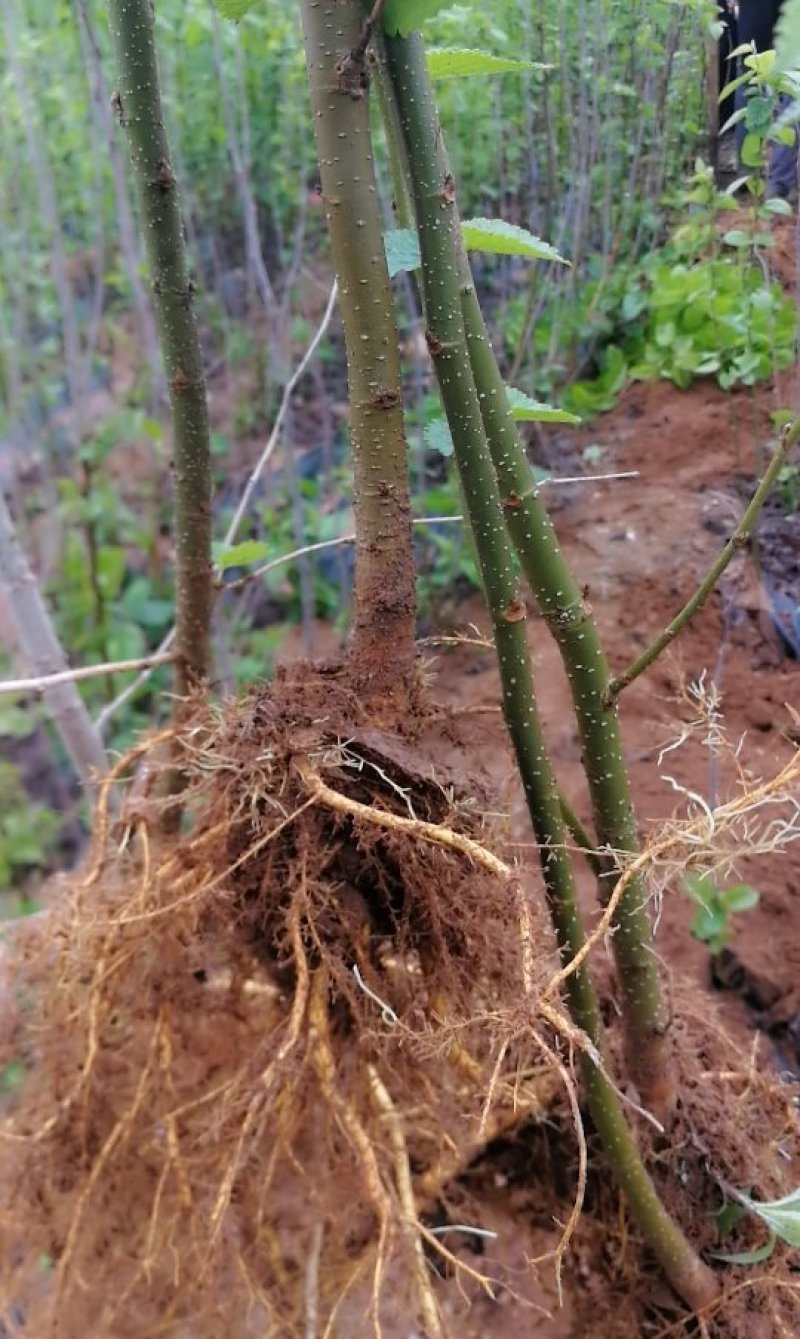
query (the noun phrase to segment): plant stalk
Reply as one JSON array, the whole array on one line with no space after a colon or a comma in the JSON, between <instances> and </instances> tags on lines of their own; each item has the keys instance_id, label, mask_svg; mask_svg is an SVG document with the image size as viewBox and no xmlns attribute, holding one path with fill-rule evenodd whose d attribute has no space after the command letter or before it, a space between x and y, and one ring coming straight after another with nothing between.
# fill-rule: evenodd
<instances>
[{"instance_id":1,"label":"plant stalk","mask_svg":"<svg viewBox=\"0 0 800 1339\"><path fill-rule=\"evenodd\" d=\"M410 494L397 336L369 129L367 58L363 44L364 12L359 0L300 0L324 203L339 287L347 356L356 526L356 585L351 670L364 693L377 697L397 696L398 688L410 689L415 661L415 596Z\"/></svg>"},{"instance_id":2,"label":"plant stalk","mask_svg":"<svg viewBox=\"0 0 800 1339\"><path fill-rule=\"evenodd\" d=\"M598 884L603 901L610 896L618 870L618 859L638 853L638 835L617 717L607 706L606 693L610 676L597 628L585 595L580 591L560 547L549 515L541 500L507 400L505 386L492 349L461 238L453 180L422 49L412 37L406 51L416 98L433 108L433 120L426 130L426 151L431 160L430 185L448 211L452 227L452 249L448 262L458 273L469 360L478 394L482 418L502 497L505 521L542 615L558 645L571 688L600 852L608 852ZM663 1000L643 880L634 880L628 888L615 915L613 945L622 998L628 1072L644 1103L665 1125L670 1122L677 1098L668 1032L668 1016ZM402 116L405 110L398 81L394 80Z\"/></svg>"},{"instance_id":3,"label":"plant stalk","mask_svg":"<svg viewBox=\"0 0 800 1339\"><path fill-rule=\"evenodd\" d=\"M450 177L440 171L438 122L420 38L386 40L387 59L403 127L420 239L429 344L450 429L497 646L504 711L540 853L543 878L562 963L569 963L585 942L558 793L537 713L526 632L525 607L519 591L514 551L504 521L497 478L488 447L479 398L467 350L457 246L459 231ZM705 1306L717 1295L717 1283L664 1208L646 1170L606 1069L587 1053L581 1059L591 1113L615 1175L628 1198L633 1217L678 1293L693 1307ZM593 986L585 963L567 979L568 1001L573 1018L594 1045L596 1058L603 1054L603 1027Z\"/></svg>"},{"instance_id":4,"label":"plant stalk","mask_svg":"<svg viewBox=\"0 0 800 1339\"><path fill-rule=\"evenodd\" d=\"M603 901L610 895L619 871L618 862L639 852L638 834L616 712L605 703L610 675L588 599L579 589L557 541L552 522L540 498L510 410L471 279L463 294L470 356L480 394L484 422L503 497L505 520L540 610L559 647L572 693L600 853L608 852L598 884ZM614 919L613 947L621 993L626 1042L627 1069L645 1105L664 1123L669 1124L677 1097L668 1030L668 1020L655 956L644 879L631 880Z\"/></svg>"},{"instance_id":5,"label":"plant stalk","mask_svg":"<svg viewBox=\"0 0 800 1339\"><path fill-rule=\"evenodd\" d=\"M645 650L633 660L626 670L610 682L606 691L606 701L610 706L621 692L652 665L706 602L734 555L748 543L758 516L780 472L800 438L800 418L784 429L780 444L732 535L711 566L706 576L687 603Z\"/></svg>"},{"instance_id":6,"label":"plant stalk","mask_svg":"<svg viewBox=\"0 0 800 1339\"><path fill-rule=\"evenodd\" d=\"M118 117L127 137L140 216L151 275L155 309L170 398L173 436L177 586L176 595L176 652L175 687L179 700L206 681L210 666L210 620L212 603L210 435L203 361L193 307L193 286L187 267L177 186L164 127L154 35L153 0L108 0L109 24L116 56L119 89L114 101Z\"/></svg>"}]
</instances>

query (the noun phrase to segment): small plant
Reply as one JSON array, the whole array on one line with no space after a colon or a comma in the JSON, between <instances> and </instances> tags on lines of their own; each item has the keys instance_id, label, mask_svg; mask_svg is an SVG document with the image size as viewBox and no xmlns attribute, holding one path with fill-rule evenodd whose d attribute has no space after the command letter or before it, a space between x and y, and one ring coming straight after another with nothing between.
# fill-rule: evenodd
<instances>
[{"instance_id":1,"label":"small plant","mask_svg":"<svg viewBox=\"0 0 800 1339\"><path fill-rule=\"evenodd\" d=\"M706 945L713 957L717 955L728 945L731 934L731 917L753 909L760 902L759 893L747 884L736 884L721 888L717 886L712 875L708 873L694 873L686 876L683 883L686 891L698 909L691 926L691 932L695 938Z\"/></svg>"},{"instance_id":2,"label":"small plant","mask_svg":"<svg viewBox=\"0 0 800 1339\"><path fill-rule=\"evenodd\" d=\"M716 1216L720 1232L730 1231L747 1212L760 1219L769 1229L768 1239L762 1246L754 1249L726 1254L714 1254L714 1258L731 1265L753 1265L762 1263L771 1257L779 1240L794 1248L800 1247L800 1189L794 1191L778 1200L767 1202L756 1201L743 1193L728 1187L732 1200L727 1201Z\"/></svg>"},{"instance_id":3,"label":"small plant","mask_svg":"<svg viewBox=\"0 0 800 1339\"><path fill-rule=\"evenodd\" d=\"M630 379L668 378L683 390L700 376L714 376L724 390L738 384L751 385L792 364L798 319L795 308L777 284L765 284L761 268L739 256L690 256L705 234L704 225L691 238L684 224L669 244L642 264L635 279L629 279L609 335L609 341L596 357L597 376L571 385L562 397L565 406L584 417L611 409Z\"/></svg>"}]
</instances>

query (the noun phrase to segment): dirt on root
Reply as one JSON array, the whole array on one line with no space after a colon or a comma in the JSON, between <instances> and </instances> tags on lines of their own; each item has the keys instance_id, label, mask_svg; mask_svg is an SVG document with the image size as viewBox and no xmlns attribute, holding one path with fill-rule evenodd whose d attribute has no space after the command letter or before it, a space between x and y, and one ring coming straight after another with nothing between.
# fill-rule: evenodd
<instances>
[{"instance_id":1,"label":"dirt on root","mask_svg":"<svg viewBox=\"0 0 800 1339\"><path fill-rule=\"evenodd\" d=\"M576 1038L557 1006L536 1003L554 967L545 920L517 872L492 853L498 822L475 777L466 792L455 769L462 753L450 722L434 711L388 733L368 721L341 673L301 666L221 714L202 710L182 733L188 782L185 836L165 842L154 823L158 801L130 792L112 826L106 800L121 776L142 758L157 769L159 738L132 752L103 790L88 867L65 881L49 919L26 935L12 967L6 963L3 1062L23 1069L7 1100L0 1152L0 1292L3 1324L35 1336L200 1336L308 1333L311 1321L370 1332L380 1319L435 1314L435 1263L490 1288L483 1271L457 1259L434 1222L447 1187L493 1137L546 1114L560 1080L556 1052Z\"/></svg>"},{"instance_id":2,"label":"dirt on root","mask_svg":"<svg viewBox=\"0 0 800 1339\"><path fill-rule=\"evenodd\" d=\"M722 874L757 888L758 907L732 920L730 944L715 958L689 932L696 909L673 870L658 880L658 949L680 1026L687 1087L676 1166L664 1161L663 1194L696 1205L692 1230L710 1252L757 1248L766 1235L753 1220L745 1220L732 1236L717 1235L715 1213L725 1199L720 1183L739 1189L797 1187L800 1054L800 846L774 850L768 836L730 853ZM725 393L707 381L681 392L667 382L633 385L615 410L577 434L550 430L538 443L540 464L573 475L587 445L601 448L597 472L637 472L632 479L550 488L548 498L560 538L593 605L613 670L622 670L684 604L736 526L777 434L770 414L796 401L789 372L771 385ZM492 1301L477 1286L442 1284L443 1309L464 1336L595 1336L600 1339L708 1333L738 1339L790 1335L800 1329L800 1282L794 1281L785 1247L762 1266L726 1270L726 1307L703 1328L677 1314L670 1293L632 1245L620 1200L601 1170L589 1179L587 1206L566 1259L560 1307L550 1264L531 1269L530 1262L553 1251L576 1177L575 1146L563 1107L559 1119L523 1129L494 1147L450 1189L452 1214L498 1234L492 1238L454 1237L459 1252L503 1283ZM642 831L650 836L700 797L713 807L740 793L742 784L776 776L797 749L798 664L775 619L774 590L799 605L797 518L772 501L751 543L736 556L713 596L660 662L624 692L621 703L623 737ZM509 855L534 860L529 823L502 725L498 678L483 603L476 595L459 606L451 633L465 640L427 645L435 697L451 715L468 767L510 815ZM569 692L556 647L532 608L529 625L540 707L560 780L586 823L590 817ZM616 1012L610 970L595 958L610 1021ZM584 870L580 888L588 921L597 916L594 883ZM400 1322L388 1332L399 1339L415 1332ZM335 645L333 633L319 628L321 645Z\"/></svg>"},{"instance_id":3,"label":"dirt on root","mask_svg":"<svg viewBox=\"0 0 800 1339\"><path fill-rule=\"evenodd\" d=\"M493 714L430 706L391 731L373 726L337 669L298 666L223 713L201 711L183 734L190 780L187 833L165 844L152 824L157 802L132 792L114 822L101 802L89 865L66 881L44 933L32 928L8 976L3 1057L26 1071L8 1098L0 1157L0 1288L8 1333L71 1336L337 1335L610 1336L706 1333L718 1336L794 1333L800 1311L781 1248L756 1278L731 1275L719 1308L697 1332L631 1229L588 1121L576 1122L569 1058L581 1042L547 993L555 961L534 859L512 867L494 854L521 849L505 814L515 786L509 775L497 786L497 752L478 748L475 727ZM675 983L674 1010L683 1100L677 1128L663 1141L631 1112L659 1190L700 1247L715 1248L720 1185L745 1186L763 1199L787 1193L797 1126L789 1092L770 1071L748 1062L693 987ZM158 738L121 763L106 792L142 757L157 761ZM588 1169L582 1213L574 1216L584 1139ZM749 1246L753 1230L745 1223L725 1244ZM606 1014L617 1046L612 997L605 989Z\"/></svg>"}]
</instances>

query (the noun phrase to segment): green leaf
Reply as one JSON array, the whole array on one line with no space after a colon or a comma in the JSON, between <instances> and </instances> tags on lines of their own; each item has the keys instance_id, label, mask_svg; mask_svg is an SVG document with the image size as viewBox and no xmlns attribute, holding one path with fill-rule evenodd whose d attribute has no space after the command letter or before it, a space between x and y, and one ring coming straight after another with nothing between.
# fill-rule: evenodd
<instances>
[{"instance_id":1,"label":"green leaf","mask_svg":"<svg viewBox=\"0 0 800 1339\"><path fill-rule=\"evenodd\" d=\"M579 425L582 420L576 415L560 408L532 399L521 391L512 387L506 387L508 404L514 418L519 421L553 422L574 425Z\"/></svg>"},{"instance_id":2,"label":"green leaf","mask_svg":"<svg viewBox=\"0 0 800 1339\"><path fill-rule=\"evenodd\" d=\"M764 150L763 139L759 134L747 133L743 139L740 155L742 164L747 167L762 168L764 161Z\"/></svg>"},{"instance_id":3,"label":"green leaf","mask_svg":"<svg viewBox=\"0 0 800 1339\"><path fill-rule=\"evenodd\" d=\"M738 1197L745 1206L760 1218L776 1236L792 1247L800 1248L800 1187L780 1200L764 1203L756 1202L741 1193Z\"/></svg>"},{"instance_id":4,"label":"green leaf","mask_svg":"<svg viewBox=\"0 0 800 1339\"><path fill-rule=\"evenodd\" d=\"M517 255L569 264L550 244L538 238L525 229L498 219L473 219L462 222L462 233L465 246L470 250L478 250L494 254Z\"/></svg>"},{"instance_id":5,"label":"green leaf","mask_svg":"<svg viewBox=\"0 0 800 1339\"><path fill-rule=\"evenodd\" d=\"M728 919L726 912L716 904L700 908L691 925L691 932L698 940L709 945L713 952L724 946L727 937Z\"/></svg>"},{"instance_id":6,"label":"green leaf","mask_svg":"<svg viewBox=\"0 0 800 1339\"><path fill-rule=\"evenodd\" d=\"M719 95L719 99L720 103L724 102L737 88L750 80L751 76L749 72L739 76L725 84Z\"/></svg>"},{"instance_id":7,"label":"green leaf","mask_svg":"<svg viewBox=\"0 0 800 1339\"><path fill-rule=\"evenodd\" d=\"M223 571L235 567L242 566L261 561L269 556L270 548L264 541L249 540L238 544L217 554L215 559L218 570Z\"/></svg>"},{"instance_id":8,"label":"green leaf","mask_svg":"<svg viewBox=\"0 0 800 1339\"><path fill-rule=\"evenodd\" d=\"M733 1200L726 1200L718 1210L710 1215L715 1220L718 1232L721 1237L729 1235L745 1214L744 1206Z\"/></svg>"},{"instance_id":9,"label":"green leaf","mask_svg":"<svg viewBox=\"0 0 800 1339\"><path fill-rule=\"evenodd\" d=\"M550 244L543 241L524 229L501 220L473 219L462 223L462 233L466 248L495 254L520 255L569 264ZM411 229L394 229L385 233L384 242L390 278L402 271L414 271L422 265L418 235Z\"/></svg>"},{"instance_id":10,"label":"green leaf","mask_svg":"<svg viewBox=\"0 0 800 1339\"><path fill-rule=\"evenodd\" d=\"M430 450L435 451L444 457L452 456L454 448L449 426L447 420L444 416L436 416L425 425L424 434L425 443Z\"/></svg>"},{"instance_id":11,"label":"green leaf","mask_svg":"<svg viewBox=\"0 0 800 1339\"><path fill-rule=\"evenodd\" d=\"M389 273L391 278L404 271L413 272L421 267L421 256L418 236L413 229L395 229L387 232L384 236L384 243Z\"/></svg>"},{"instance_id":12,"label":"green leaf","mask_svg":"<svg viewBox=\"0 0 800 1339\"><path fill-rule=\"evenodd\" d=\"M215 7L223 18L238 22L254 7L258 0L214 0Z\"/></svg>"},{"instance_id":13,"label":"green leaf","mask_svg":"<svg viewBox=\"0 0 800 1339\"><path fill-rule=\"evenodd\" d=\"M483 74L496 74L537 69L549 69L553 67L526 60L502 57L484 51L462 48L428 48L426 57L430 76L434 80L439 80Z\"/></svg>"},{"instance_id":14,"label":"green leaf","mask_svg":"<svg viewBox=\"0 0 800 1339\"><path fill-rule=\"evenodd\" d=\"M725 1263L736 1265L749 1265L761 1263L769 1259L774 1250L777 1239L775 1235L771 1234L769 1239L762 1247L749 1251L736 1252L727 1254L709 1252L709 1257Z\"/></svg>"},{"instance_id":15,"label":"green leaf","mask_svg":"<svg viewBox=\"0 0 800 1339\"><path fill-rule=\"evenodd\" d=\"M758 891L750 886L742 884L738 884L724 889L718 894L720 902L726 912L731 913L739 913L752 909L759 904L760 896Z\"/></svg>"},{"instance_id":16,"label":"green leaf","mask_svg":"<svg viewBox=\"0 0 800 1339\"><path fill-rule=\"evenodd\" d=\"M744 119L746 109L742 107L737 109L725 122L718 132L720 137Z\"/></svg>"},{"instance_id":17,"label":"green leaf","mask_svg":"<svg viewBox=\"0 0 800 1339\"><path fill-rule=\"evenodd\" d=\"M735 229L727 231L723 236L723 242L731 247L741 248L750 246L752 242L752 237L750 233L740 229Z\"/></svg>"},{"instance_id":18,"label":"green leaf","mask_svg":"<svg viewBox=\"0 0 800 1339\"><path fill-rule=\"evenodd\" d=\"M753 96L748 99L746 106L745 124L747 131L753 132L758 135L763 135L769 128L772 120L773 110L773 99L766 96Z\"/></svg>"},{"instance_id":19,"label":"green leaf","mask_svg":"<svg viewBox=\"0 0 800 1339\"><path fill-rule=\"evenodd\" d=\"M714 895L714 887L713 882L707 874L695 872L691 872L686 875L683 880L686 891L698 905L705 906Z\"/></svg>"},{"instance_id":20,"label":"green leaf","mask_svg":"<svg viewBox=\"0 0 800 1339\"><path fill-rule=\"evenodd\" d=\"M790 125L783 124L772 127L767 136L768 139L786 146L790 147L796 142L796 130Z\"/></svg>"},{"instance_id":21,"label":"green leaf","mask_svg":"<svg viewBox=\"0 0 800 1339\"><path fill-rule=\"evenodd\" d=\"M385 31L391 36L399 35L404 37L421 28L424 22L439 10L452 3L452 0L387 0L383 14L383 23Z\"/></svg>"}]
</instances>

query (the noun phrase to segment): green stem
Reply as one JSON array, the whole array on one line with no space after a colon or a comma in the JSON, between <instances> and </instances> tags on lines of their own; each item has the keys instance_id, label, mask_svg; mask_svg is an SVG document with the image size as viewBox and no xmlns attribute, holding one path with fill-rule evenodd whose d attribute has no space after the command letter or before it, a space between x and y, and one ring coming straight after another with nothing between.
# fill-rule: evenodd
<instances>
[{"instance_id":1,"label":"green stem","mask_svg":"<svg viewBox=\"0 0 800 1339\"><path fill-rule=\"evenodd\" d=\"M599 879L601 898L607 900L619 868L613 854L635 854L638 850L638 836L616 713L607 709L606 690L610 677L597 626L562 553L548 512L539 498L530 466L507 402L505 387L491 345L460 236L453 178L448 165L445 142L437 118L434 145L439 183L446 183L454 227L454 243L470 363L478 393L483 422L504 503L505 520L540 609L559 646L572 691L599 846L608 850ZM621 990L628 1070L645 1104L665 1123L670 1121L677 1097L667 1031L668 1017L662 996L643 879L634 879L627 888L615 915L613 944ZM430 79L424 62L418 77L433 105Z\"/></svg>"},{"instance_id":2,"label":"green stem","mask_svg":"<svg viewBox=\"0 0 800 1339\"><path fill-rule=\"evenodd\" d=\"M176 691L180 699L207 679L210 659L209 631L212 600L210 435L203 363L193 305L193 287L187 268L178 193L163 121L154 35L153 0L108 0L109 23L115 50L118 76L117 113L128 140L136 192L151 273L155 309L169 389L172 419L175 499L176 595Z\"/></svg>"},{"instance_id":3,"label":"green stem","mask_svg":"<svg viewBox=\"0 0 800 1339\"><path fill-rule=\"evenodd\" d=\"M625 688L649 668L703 606L735 554L748 544L755 523L780 471L800 438L800 418L785 429L779 446L732 535L711 566L706 576L688 602L646 649L628 667L625 671L610 682L606 692L606 700L609 706Z\"/></svg>"},{"instance_id":4,"label":"green stem","mask_svg":"<svg viewBox=\"0 0 800 1339\"><path fill-rule=\"evenodd\" d=\"M322 184L334 263L339 282L348 366L356 528L356 593L351 668L365 692L384 695L410 685L415 659L415 601L411 511L397 335L369 131L366 60L363 51L364 20L361 0L300 0Z\"/></svg>"},{"instance_id":5,"label":"green stem","mask_svg":"<svg viewBox=\"0 0 800 1339\"><path fill-rule=\"evenodd\" d=\"M596 842L591 837L581 820L565 795L559 790L559 803L563 821L570 834L597 878L601 878L607 871L606 865L598 851Z\"/></svg>"},{"instance_id":6,"label":"green stem","mask_svg":"<svg viewBox=\"0 0 800 1339\"><path fill-rule=\"evenodd\" d=\"M399 228L411 230L415 228L413 205L410 198L408 184L409 179L402 130L399 119L396 103L386 69L385 60L377 58L372 65L381 120L383 126L392 187L395 219ZM383 51L383 43L379 40L379 49Z\"/></svg>"},{"instance_id":7,"label":"green stem","mask_svg":"<svg viewBox=\"0 0 800 1339\"><path fill-rule=\"evenodd\" d=\"M607 708L605 698L609 674L596 623L559 546L551 520L539 496L509 406L471 278L461 282L470 359L481 398L483 419L503 498L506 523L543 616L560 649L573 699L599 847L623 857L638 852L638 835L616 712ZM613 945L622 997L628 1071L645 1103L665 1123L669 1121L676 1099L667 1015L662 994L643 879L637 878L629 884L615 915ZM599 885L603 899L610 895L618 871L616 859L608 859Z\"/></svg>"},{"instance_id":8,"label":"green stem","mask_svg":"<svg viewBox=\"0 0 800 1339\"><path fill-rule=\"evenodd\" d=\"M568 963L585 943L559 798L536 708L525 622L525 607L518 588L515 558L504 521L496 474L490 457L479 400L468 356L460 293L458 250L459 230L449 175L441 170L438 123L420 39L387 39L387 58L404 133L422 254L422 273L429 327L428 339L447 416L495 636L501 679L503 707L540 852L543 878L562 963ZM582 1065L592 1117L604 1143L608 1159L630 1203L632 1215L677 1291L692 1306L705 1306L717 1293L716 1281L661 1204L622 1111L619 1097L601 1065L584 1053ZM571 1015L595 1046L595 1056L603 1054L603 1028L591 979L584 964L566 979Z\"/></svg>"},{"instance_id":9,"label":"green stem","mask_svg":"<svg viewBox=\"0 0 800 1339\"><path fill-rule=\"evenodd\" d=\"M560 648L572 691L599 843L611 853L634 854L638 851L638 836L616 714L607 710L606 691L610 676L595 622L561 551L549 516L538 496L532 473L507 402L505 386L494 356L460 236L452 175L449 170L443 136L436 120L435 147L440 200L446 187L454 225L454 250L459 274L470 363L478 392L483 422L504 502L506 522L541 611ZM616 913L613 944L621 986L628 1068L644 1102L665 1122L669 1121L677 1098L667 1035L668 1020L662 996L643 881L637 878L630 883ZM617 869L616 859L605 859L599 884L602 898L609 896ZM426 67L419 76L432 100Z\"/></svg>"}]
</instances>

